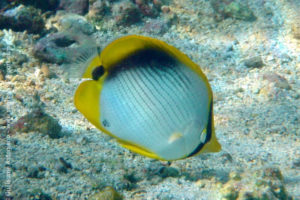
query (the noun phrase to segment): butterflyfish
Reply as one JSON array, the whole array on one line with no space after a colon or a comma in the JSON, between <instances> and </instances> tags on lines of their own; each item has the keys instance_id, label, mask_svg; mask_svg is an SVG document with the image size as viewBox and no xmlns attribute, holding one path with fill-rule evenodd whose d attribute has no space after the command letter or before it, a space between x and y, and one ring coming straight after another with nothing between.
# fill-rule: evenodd
<instances>
[{"instance_id":1,"label":"butterflyfish","mask_svg":"<svg viewBox=\"0 0 300 200\"><path fill-rule=\"evenodd\" d=\"M95 54L86 64L82 77L87 79L80 84L75 92L74 101L76 108L95 126L103 132L113 137L124 147L132 151L151 158L168 161L181 159L205 152L217 152L221 150L221 146L217 140L214 129L213 110L213 96L211 87L206 77L198 65L176 48L162 41L149 37L134 35L128 35L115 40L106 46L102 51Z\"/></svg>"}]
</instances>

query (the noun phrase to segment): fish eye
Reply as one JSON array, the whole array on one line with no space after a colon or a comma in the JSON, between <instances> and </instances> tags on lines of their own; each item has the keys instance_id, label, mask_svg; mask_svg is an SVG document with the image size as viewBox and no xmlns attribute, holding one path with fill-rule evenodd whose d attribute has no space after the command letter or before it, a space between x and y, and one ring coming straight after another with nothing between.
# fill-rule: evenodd
<instances>
[{"instance_id":1,"label":"fish eye","mask_svg":"<svg viewBox=\"0 0 300 200\"><path fill-rule=\"evenodd\" d=\"M104 68L101 64L101 66L98 66L95 68L94 69L92 72L92 76L93 80L97 80L96 81L104 74Z\"/></svg>"}]
</instances>

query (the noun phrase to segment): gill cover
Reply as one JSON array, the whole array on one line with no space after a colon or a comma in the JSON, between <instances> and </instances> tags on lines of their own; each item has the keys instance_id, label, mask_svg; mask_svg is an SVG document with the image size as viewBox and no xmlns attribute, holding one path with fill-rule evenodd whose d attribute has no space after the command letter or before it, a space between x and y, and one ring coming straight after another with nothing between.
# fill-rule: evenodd
<instances>
[{"instance_id":1,"label":"gill cover","mask_svg":"<svg viewBox=\"0 0 300 200\"><path fill-rule=\"evenodd\" d=\"M79 86L75 94L75 106L89 121L102 131L116 138L121 145L133 151L149 157L164 160L176 160L202 153L220 151L221 147L216 138L214 130L213 117L212 91L207 79L199 67L184 54L174 47L159 40L148 37L132 35L117 39L104 48L101 53L90 59L82 78L93 79L96 70L103 66L103 73L97 79L84 81Z\"/></svg>"}]
</instances>

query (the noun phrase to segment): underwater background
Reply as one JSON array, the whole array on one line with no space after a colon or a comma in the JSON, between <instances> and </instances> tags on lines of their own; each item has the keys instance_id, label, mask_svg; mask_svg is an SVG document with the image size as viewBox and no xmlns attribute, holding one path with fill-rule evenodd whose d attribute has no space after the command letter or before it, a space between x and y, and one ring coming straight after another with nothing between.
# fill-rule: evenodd
<instances>
[{"instance_id":1,"label":"underwater background","mask_svg":"<svg viewBox=\"0 0 300 200\"><path fill-rule=\"evenodd\" d=\"M0 200L13 199L59 200L68 199L109 200L113 199L210 200L271 200L300 199L300 19L300 0L294 0L140 0L0 0ZM114 39L131 34L145 35L162 40L174 46L187 55L199 65L208 78L214 94L214 111L216 135L222 146L222 152L211 154L204 154L168 163L148 158L131 152L119 146L115 140L102 133L87 121L75 108L73 102L74 92L82 79L71 74L78 74L72 66L73 61L89 48L89 38L94 38L97 45L102 49Z\"/></svg>"}]
</instances>

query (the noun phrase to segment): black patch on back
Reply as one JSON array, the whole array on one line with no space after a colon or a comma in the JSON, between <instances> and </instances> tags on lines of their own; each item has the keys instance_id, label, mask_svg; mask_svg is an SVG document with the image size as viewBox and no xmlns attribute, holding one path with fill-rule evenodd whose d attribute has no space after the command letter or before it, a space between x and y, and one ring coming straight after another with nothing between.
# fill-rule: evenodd
<instances>
[{"instance_id":1,"label":"black patch on back","mask_svg":"<svg viewBox=\"0 0 300 200\"><path fill-rule=\"evenodd\" d=\"M113 77L117 74L122 71L130 68L141 67L145 67L154 68L158 70L160 74L167 73L170 68L174 68L174 67L178 61L171 56L169 55L165 52L159 50L153 49L144 49L146 50L141 50L126 58L117 63L117 64L110 69L110 73L108 78Z\"/></svg>"},{"instance_id":2,"label":"black patch on back","mask_svg":"<svg viewBox=\"0 0 300 200\"><path fill-rule=\"evenodd\" d=\"M209 140L210 142L212 131L211 127L212 123L212 100L211 100L209 112L209 118L207 126L207 133L206 138L204 143L200 143L191 154L190 154L186 157L190 157L198 153Z\"/></svg>"}]
</instances>

